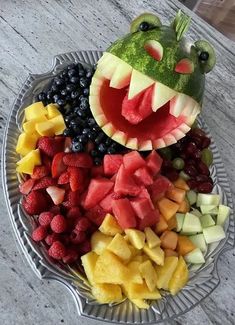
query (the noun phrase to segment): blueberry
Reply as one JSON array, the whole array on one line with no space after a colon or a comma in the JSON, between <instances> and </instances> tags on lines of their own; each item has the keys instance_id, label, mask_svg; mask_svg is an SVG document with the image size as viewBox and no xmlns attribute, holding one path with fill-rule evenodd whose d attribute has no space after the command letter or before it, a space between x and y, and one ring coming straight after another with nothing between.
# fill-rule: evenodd
<instances>
[{"instance_id":1,"label":"blueberry","mask_svg":"<svg viewBox=\"0 0 235 325\"><path fill-rule=\"evenodd\" d=\"M47 92L46 98L47 96L47 100L49 100L49 101L53 99L53 93L54 95L53 91L49 90Z\"/></svg>"},{"instance_id":2,"label":"blueberry","mask_svg":"<svg viewBox=\"0 0 235 325\"><path fill-rule=\"evenodd\" d=\"M85 148L83 144L79 142L73 142L72 145L72 151L77 152L81 152L85 151Z\"/></svg>"},{"instance_id":3,"label":"blueberry","mask_svg":"<svg viewBox=\"0 0 235 325\"><path fill-rule=\"evenodd\" d=\"M86 74L87 79L88 78L91 78L93 74L94 73L90 70L88 70Z\"/></svg>"},{"instance_id":4,"label":"blueberry","mask_svg":"<svg viewBox=\"0 0 235 325\"><path fill-rule=\"evenodd\" d=\"M58 94L56 94L53 96L53 100L56 104L57 102L60 98Z\"/></svg>"},{"instance_id":5,"label":"blueberry","mask_svg":"<svg viewBox=\"0 0 235 325\"><path fill-rule=\"evenodd\" d=\"M96 150L91 150L90 155L93 157L98 157L99 156L99 152Z\"/></svg>"},{"instance_id":6,"label":"blueberry","mask_svg":"<svg viewBox=\"0 0 235 325\"><path fill-rule=\"evenodd\" d=\"M87 98L86 98L81 101L80 99L81 104L80 102L80 107L82 110L86 110L89 109L89 102Z\"/></svg>"},{"instance_id":7,"label":"blueberry","mask_svg":"<svg viewBox=\"0 0 235 325\"><path fill-rule=\"evenodd\" d=\"M105 134L102 132L100 133L99 133L95 140L96 145L97 144L100 144L104 139L105 138Z\"/></svg>"},{"instance_id":8,"label":"blueberry","mask_svg":"<svg viewBox=\"0 0 235 325\"><path fill-rule=\"evenodd\" d=\"M77 113L78 116L83 119L87 117L87 113L88 112L79 110Z\"/></svg>"},{"instance_id":9,"label":"blueberry","mask_svg":"<svg viewBox=\"0 0 235 325\"><path fill-rule=\"evenodd\" d=\"M64 85L64 80L62 78L58 78L58 77L54 79L55 84L60 87L60 86Z\"/></svg>"},{"instance_id":10,"label":"blueberry","mask_svg":"<svg viewBox=\"0 0 235 325\"><path fill-rule=\"evenodd\" d=\"M93 126L96 125L96 122L94 118L89 118L88 121L87 121L89 126Z\"/></svg>"},{"instance_id":11,"label":"blueberry","mask_svg":"<svg viewBox=\"0 0 235 325\"><path fill-rule=\"evenodd\" d=\"M68 72L69 79L70 78L73 76L77 76L78 74L76 70L74 69L70 69Z\"/></svg>"},{"instance_id":12,"label":"blueberry","mask_svg":"<svg viewBox=\"0 0 235 325\"><path fill-rule=\"evenodd\" d=\"M67 70L65 70L61 72L60 76L63 78L67 77L68 75Z\"/></svg>"},{"instance_id":13,"label":"blueberry","mask_svg":"<svg viewBox=\"0 0 235 325\"><path fill-rule=\"evenodd\" d=\"M78 84L79 82L79 77L72 76L70 79L70 82L74 84Z\"/></svg>"},{"instance_id":14,"label":"blueberry","mask_svg":"<svg viewBox=\"0 0 235 325\"><path fill-rule=\"evenodd\" d=\"M94 164L97 166L101 165L102 161L102 158L98 157L95 157L94 160Z\"/></svg>"},{"instance_id":15,"label":"blueberry","mask_svg":"<svg viewBox=\"0 0 235 325\"><path fill-rule=\"evenodd\" d=\"M112 140L112 139L108 137L105 142L105 143L107 146L111 145L113 141Z\"/></svg>"},{"instance_id":16,"label":"blueberry","mask_svg":"<svg viewBox=\"0 0 235 325\"><path fill-rule=\"evenodd\" d=\"M91 130L89 130L89 133L88 131L87 135L90 140L94 140L95 139L97 134L95 134L97 133Z\"/></svg>"},{"instance_id":17,"label":"blueberry","mask_svg":"<svg viewBox=\"0 0 235 325\"><path fill-rule=\"evenodd\" d=\"M116 149L111 147L110 146L107 150L107 153L110 154L115 154L116 153Z\"/></svg>"},{"instance_id":18,"label":"blueberry","mask_svg":"<svg viewBox=\"0 0 235 325\"><path fill-rule=\"evenodd\" d=\"M74 118L73 114L70 114L66 116L65 115L64 120L67 124L71 122Z\"/></svg>"},{"instance_id":19,"label":"blueberry","mask_svg":"<svg viewBox=\"0 0 235 325\"><path fill-rule=\"evenodd\" d=\"M76 68L76 64L72 63L74 64L71 64L67 66L67 70L70 70Z\"/></svg>"},{"instance_id":20,"label":"blueberry","mask_svg":"<svg viewBox=\"0 0 235 325\"><path fill-rule=\"evenodd\" d=\"M84 144L86 144L88 141L88 139L86 135L83 134L79 136L78 141Z\"/></svg>"},{"instance_id":21,"label":"blueberry","mask_svg":"<svg viewBox=\"0 0 235 325\"><path fill-rule=\"evenodd\" d=\"M89 84L89 80L87 78L83 77L81 78L80 79L80 85L82 88L86 88Z\"/></svg>"},{"instance_id":22,"label":"blueberry","mask_svg":"<svg viewBox=\"0 0 235 325\"><path fill-rule=\"evenodd\" d=\"M68 93L67 89L62 89L60 93L61 93L61 95L66 97Z\"/></svg>"},{"instance_id":23,"label":"blueberry","mask_svg":"<svg viewBox=\"0 0 235 325\"><path fill-rule=\"evenodd\" d=\"M59 90L58 86L56 84L52 84L51 89L53 92L58 92Z\"/></svg>"},{"instance_id":24,"label":"blueberry","mask_svg":"<svg viewBox=\"0 0 235 325\"><path fill-rule=\"evenodd\" d=\"M73 130L69 128L66 128L63 133L64 136L72 136L73 134Z\"/></svg>"},{"instance_id":25,"label":"blueberry","mask_svg":"<svg viewBox=\"0 0 235 325\"><path fill-rule=\"evenodd\" d=\"M106 153L107 149L106 145L102 143L100 143L98 147L98 150L102 153Z\"/></svg>"},{"instance_id":26,"label":"blueberry","mask_svg":"<svg viewBox=\"0 0 235 325\"><path fill-rule=\"evenodd\" d=\"M38 100L41 101L45 101L46 99L46 93L44 92L42 92L38 94Z\"/></svg>"},{"instance_id":27,"label":"blueberry","mask_svg":"<svg viewBox=\"0 0 235 325\"><path fill-rule=\"evenodd\" d=\"M66 101L65 100L60 98L61 99L59 99L55 102L60 106L65 106L66 105Z\"/></svg>"},{"instance_id":28,"label":"blueberry","mask_svg":"<svg viewBox=\"0 0 235 325\"><path fill-rule=\"evenodd\" d=\"M79 70L78 75L81 77L85 76L85 71L83 70Z\"/></svg>"},{"instance_id":29,"label":"blueberry","mask_svg":"<svg viewBox=\"0 0 235 325\"><path fill-rule=\"evenodd\" d=\"M98 132L100 131L100 127L98 125L94 125L92 128L93 131Z\"/></svg>"},{"instance_id":30,"label":"blueberry","mask_svg":"<svg viewBox=\"0 0 235 325\"><path fill-rule=\"evenodd\" d=\"M86 97L83 95L79 96L80 103L81 102L84 100L88 100L87 97Z\"/></svg>"},{"instance_id":31,"label":"blueberry","mask_svg":"<svg viewBox=\"0 0 235 325\"><path fill-rule=\"evenodd\" d=\"M77 89L76 91L72 91L71 93L71 97L72 99L76 99L79 98L80 94L80 93Z\"/></svg>"},{"instance_id":32,"label":"blueberry","mask_svg":"<svg viewBox=\"0 0 235 325\"><path fill-rule=\"evenodd\" d=\"M74 84L70 84L70 83L66 85L66 90L69 92L73 92L71 91L75 90L76 86Z\"/></svg>"},{"instance_id":33,"label":"blueberry","mask_svg":"<svg viewBox=\"0 0 235 325\"><path fill-rule=\"evenodd\" d=\"M82 132L82 133L87 135L90 131L90 129L88 128L84 128Z\"/></svg>"},{"instance_id":34,"label":"blueberry","mask_svg":"<svg viewBox=\"0 0 235 325\"><path fill-rule=\"evenodd\" d=\"M78 117L76 117L72 122L71 120L71 124L73 121L74 124L78 126L85 127L86 123L84 120Z\"/></svg>"},{"instance_id":35,"label":"blueberry","mask_svg":"<svg viewBox=\"0 0 235 325\"><path fill-rule=\"evenodd\" d=\"M89 88L84 88L83 90L83 94L86 96L90 95L89 94Z\"/></svg>"}]
</instances>

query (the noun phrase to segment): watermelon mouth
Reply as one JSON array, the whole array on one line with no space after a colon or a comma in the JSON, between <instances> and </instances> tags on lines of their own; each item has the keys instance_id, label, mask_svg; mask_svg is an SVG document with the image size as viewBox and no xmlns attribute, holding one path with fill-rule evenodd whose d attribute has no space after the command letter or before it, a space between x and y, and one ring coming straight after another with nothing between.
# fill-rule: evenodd
<instances>
[{"instance_id":1,"label":"watermelon mouth","mask_svg":"<svg viewBox=\"0 0 235 325\"><path fill-rule=\"evenodd\" d=\"M105 53L98 63L96 72L93 77L90 89L90 96L89 100L92 113L96 121L103 131L114 140L131 149L146 150L150 150L164 147L175 143L184 136L189 130L200 110L200 106L195 100L188 96L178 92L170 88L132 68L129 64L109 53Z\"/></svg>"}]
</instances>

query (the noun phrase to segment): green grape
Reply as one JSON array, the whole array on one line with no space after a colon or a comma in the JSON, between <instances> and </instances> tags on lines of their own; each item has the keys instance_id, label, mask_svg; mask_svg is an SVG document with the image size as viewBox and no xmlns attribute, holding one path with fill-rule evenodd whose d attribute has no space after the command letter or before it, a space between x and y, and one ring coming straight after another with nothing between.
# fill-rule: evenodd
<instances>
[{"instance_id":1,"label":"green grape","mask_svg":"<svg viewBox=\"0 0 235 325\"><path fill-rule=\"evenodd\" d=\"M175 158L172 162L173 167L178 170L182 170L184 168L185 164L183 159L181 158Z\"/></svg>"},{"instance_id":2,"label":"green grape","mask_svg":"<svg viewBox=\"0 0 235 325\"><path fill-rule=\"evenodd\" d=\"M201 159L208 167L212 164L213 160L213 156L212 151L208 148L206 148L202 150L201 155Z\"/></svg>"}]
</instances>

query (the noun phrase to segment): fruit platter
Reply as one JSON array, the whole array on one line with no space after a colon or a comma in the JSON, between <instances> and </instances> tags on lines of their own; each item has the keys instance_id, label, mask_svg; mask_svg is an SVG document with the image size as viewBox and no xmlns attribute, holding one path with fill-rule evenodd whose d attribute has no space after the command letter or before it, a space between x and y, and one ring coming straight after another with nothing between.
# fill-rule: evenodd
<instances>
[{"instance_id":1,"label":"fruit platter","mask_svg":"<svg viewBox=\"0 0 235 325\"><path fill-rule=\"evenodd\" d=\"M217 261L220 254L234 246L234 226L232 198L226 173L219 153L201 114L205 84L205 75L211 71L215 64L215 51L207 41L201 39L192 44L184 37L191 19L179 11L168 26L163 26L157 15L145 13L133 20L130 27L130 33L115 42L105 51L79 51L59 55L54 58L52 70L44 74L29 76L18 95L9 117L4 139L2 173L5 196L10 218L17 241L30 266L39 278L59 281L72 293L79 315L112 322L135 323L156 323L168 320L188 311L211 293L219 284Z\"/></svg>"}]
</instances>

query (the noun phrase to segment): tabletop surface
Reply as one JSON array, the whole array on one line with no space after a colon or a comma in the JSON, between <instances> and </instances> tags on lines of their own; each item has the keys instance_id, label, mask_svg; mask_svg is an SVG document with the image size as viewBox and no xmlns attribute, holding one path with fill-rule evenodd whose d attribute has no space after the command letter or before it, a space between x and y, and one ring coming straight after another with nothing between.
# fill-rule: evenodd
<instances>
[{"instance_id":1,"label":"tabletop surface","mask_svg":"<svg viewBox=\"0 0 235 325\"><path fill-rule=\"evenodd\" d=\"M176 1L127 0L67 0L36 1L26 0L0 0L0 141L2 141L5 124L16 95L19 91L22 84L29 73L42 73L49 70L53 56L57 54L76 50L105 49L112 42L127 32L131 19L141 13L147 11L157 13L163 22L168 22L182 5ZM78 317L72 298L58 283L46 281L41 281L35 276L18 250L14 239L1 189L0 194L0 307L0 325L7 325L15 324L19 325L60 324L73 325L78 324L97 325L102 323ZM224 161L233 195L235 194L235 116L234 112L235 86L234 72L235 68L235 45L201 19L184 7L184 11L192 16L192 22L188 37L193 40L206 39L212 43L217 53L217 64L214 70L208 75L204 103L203 116L209 127ZM218 268L221 280L221 284L213 293L190 312L168 324L201 325L221 324L226 325L235 324L235 251L229 251L221 256L218 263Z\"/></svg>"}]
</instances>

